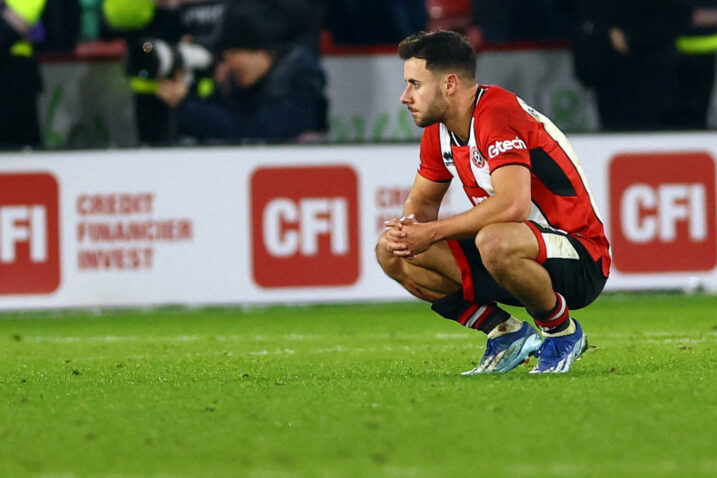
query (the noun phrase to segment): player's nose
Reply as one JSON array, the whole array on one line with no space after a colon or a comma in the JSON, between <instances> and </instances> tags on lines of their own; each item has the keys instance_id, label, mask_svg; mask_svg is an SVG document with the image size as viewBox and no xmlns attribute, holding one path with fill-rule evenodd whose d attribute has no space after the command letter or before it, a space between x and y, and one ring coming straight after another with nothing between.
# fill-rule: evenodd
<instances>
[{"instance_id":1,"label":"player's nose","mask_svg":"<svg viewBox=\"0 0 717 478\"><path fill-rule=\"evenodd\" d=\"M408 87L406 87L403 91L400 97L400 99L401 103L405 104L409 104L410 102L410 97L408 93Z\"/></svg>"}]
</instances>

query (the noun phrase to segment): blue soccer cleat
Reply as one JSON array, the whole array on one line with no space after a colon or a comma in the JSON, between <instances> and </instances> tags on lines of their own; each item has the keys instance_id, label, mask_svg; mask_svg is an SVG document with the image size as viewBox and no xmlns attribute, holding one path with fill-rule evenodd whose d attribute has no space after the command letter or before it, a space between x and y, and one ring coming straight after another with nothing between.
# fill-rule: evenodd
<instances>
[{"instance_id":1,"label":"blue soccer cleat","mask_svg":"<svg viewBox=\"0 0 717 478\"><path fill-rule=\"evenodd\" d=\"M474 375L488 373L502 373L510 371L530 357L542 344L540 336L531 325L524 321L521 328L519 330L494 338L489 338L486 348L486 351L478 367L462 373L461 375Z\"/></svg>"},{"instance_id":2,"label":"blue soccer cleat","mask_svg":"<svg viewBox=\"0 0 717 478\"><path fill-rule=\"evenodd\" d=\"M582 354L587 348L587 339L579 323L575 319L571 319L575 326L575 331L569 335L557 336L546 336L542 345L535 354L538 359L537 365L531 370L530 374L545 373L564 373L569 371L574 363Z\"/></svg>"}]
</instances>

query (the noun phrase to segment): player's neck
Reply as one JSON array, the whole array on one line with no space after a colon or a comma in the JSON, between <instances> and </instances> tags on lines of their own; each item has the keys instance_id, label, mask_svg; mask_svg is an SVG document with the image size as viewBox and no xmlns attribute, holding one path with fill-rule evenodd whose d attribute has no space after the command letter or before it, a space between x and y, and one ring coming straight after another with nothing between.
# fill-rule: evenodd
<instances>
[{"instance_id":1,"label":"player's neck","mask_svg":"<svg viewBox=\"0 0 717 478\"><path fill-rule=\"evenodd\" d=\"M470 134L470 127L476 102L476 96L479 88L477 82L475 85L461 90L454 99L454 103L450 109L445 122L446 127L464 142L468 141Z\"/></svg>"}]
</instances>

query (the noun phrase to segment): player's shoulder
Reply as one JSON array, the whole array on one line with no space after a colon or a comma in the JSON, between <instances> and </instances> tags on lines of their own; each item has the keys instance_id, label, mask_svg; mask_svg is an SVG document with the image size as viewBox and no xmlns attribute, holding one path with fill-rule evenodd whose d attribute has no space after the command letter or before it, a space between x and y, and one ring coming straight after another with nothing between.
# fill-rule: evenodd
<instances>
[{"instance_id":1,"label":"player's shoulder","mask_svg":"<svg viewBox=\"0 0 717 478\"><path fill-rule=\"evenodd\" d=\"M474 112L474 116L476 124L481 126L481 130L502 129L508 127L513 128L525 126L527 119L524 109L519 98L513 93L503 88L493 85L481 85L480 95L477 102Z\"/></svg>"},{"instance_id":2,"label":"player's shoulder","mask_svg":"<svg viewBox=\"0 0 717 478\"><path fill-rule=\"evenodd\" d=\"M496 85L480 85L479 99L476 105L476 114L483 112L489 112L494 109L519 107L518 97L513 93Z\"/></svg>"}]
</instances>

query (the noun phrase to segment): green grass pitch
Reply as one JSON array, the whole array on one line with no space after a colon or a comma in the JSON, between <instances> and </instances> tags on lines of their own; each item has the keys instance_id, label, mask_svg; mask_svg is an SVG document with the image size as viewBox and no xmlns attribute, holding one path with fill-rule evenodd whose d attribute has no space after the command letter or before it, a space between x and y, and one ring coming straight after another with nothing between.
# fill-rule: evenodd
<instances>
[{"instance_id":1,"label":"green grass pitch","mask_svg":"<svg viewBox=\"0 0 717 478\"><path fill-rule=\"evenodd\" d=\"M529 376L530 364L503 375L460 377L459 372L472 368L483 351L486 337L435 316L423 303L196 309L167 308L145 311L3 313L0 323L0 477L481 477L717 477L717 296L609 294L575 315L582 323L592 346L568 375ZM519 318L527 318L523 310L511 309Z\"/></svg>"}]
</instances>

